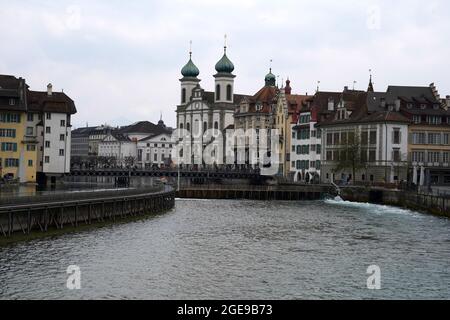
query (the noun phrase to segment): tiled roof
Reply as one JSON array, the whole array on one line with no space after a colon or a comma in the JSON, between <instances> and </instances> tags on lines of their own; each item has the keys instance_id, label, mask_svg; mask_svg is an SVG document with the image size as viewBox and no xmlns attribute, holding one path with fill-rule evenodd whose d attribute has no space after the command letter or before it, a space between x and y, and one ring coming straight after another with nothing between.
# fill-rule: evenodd
<instances>
[{"instance_id":1,"label":"tiled roof","mask_svg":"<svg viewBox=\"0 0 450 320\"><path fill-rule=\"evenodd\" d=\"M139 134L146 134L150 135L154 134L156 135L165 133L166 134L171 134L171 130L162 126L157 125L152 123L148 121L142 121L128 126L122 127L119 130L120 133L125 134L130 134L134 133Z\"/></svg>"},{"instance_id":2,"label":"tiled roof","mask_svg":"<svg viewBox=\"0 0 450 320\"><path fill-rule=\"evenodd\" d=\"M0 75L0 109L6 110L26 112L27 109L25 97L26 84L24 79L8 75ZM10 98L16 99L16 102L12 107L9 103Z\"/></svg>"},{"instance_id":3,"label":"tiled roof","mask_svg":"<svg viewBox=\"0 0 450 320\"><path fill-rule=\"evenodd\" d=\"M77 113L77 111L73 100L66 95L65 93L61 92L53 92L51 96L46 92L41 92L28 90L27 93L28 107L29 111L40 112L62 113L73 114Z\"/></svg>"}]
</instances>

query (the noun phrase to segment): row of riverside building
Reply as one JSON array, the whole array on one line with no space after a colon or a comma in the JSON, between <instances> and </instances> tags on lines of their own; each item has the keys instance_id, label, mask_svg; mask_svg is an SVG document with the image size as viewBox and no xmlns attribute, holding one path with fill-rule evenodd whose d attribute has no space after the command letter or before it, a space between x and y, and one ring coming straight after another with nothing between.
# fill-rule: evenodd
<instances>
[{"instance_id":1,"label":"row of riverside building","mask_svg":"<svg viewBox=\"0 0 450 320\"><path fill-rule=\"evenodd\" d=\"M77 112L74 101L62 92L54 92L51 84L47 85L47 91L31 91L24 78L7 75L0 75L0 175L1 181L16 181L22 183L29 183L54 181L70 171L71 133L71 116Z\"/></svg>"},{"instance_id":2,"label":"row of riverside building","mask_svg":"<svg viewBox=\"0 0 450 320\"><path fill-rule=\"evenodd\" d=\"M118 127L115 128L107 125L92 127L78 128L72 132L72 165L86 168L91 166L102 167L130 167L144 169L167 166L171 166L171 153L173 146L171 139L173 129L166 126L161 118L157 125L147 121L141 121L128 126Z\"/></svg>"},{"instance_id":3,"label":"row of riverside building","mask_svg":"<svg viewBox=\"0 0 450 320\"><path fill-rule=\"evenodd\" d=\"M278 175L289 181L311 183L393 183L408 182L417 185L450 185L450 96L441 98L434 84L422 87L406 86L389 86L386 91L378 92L374 90L371 75L367 90L352 90L346 87L341 91L327 92L318 90L312 95L293 94L290 79L279 86L271 69L265 77L263 87L254 94L235 94L233 64L228 57L225 46L224 55L216 65L215 84L214 92L205 91L200 85L199 70L192 61L192 51L188 62L181 71L181 99L176 111L177 117L177 128L195 132L204 132L209 129L217 129L224 132L228 129L255 129L257 133L262 129L277 129L280 134L280 164ZM204 150L209 140L199 141L190 140L182 142L180 157L183 149L193 150L198 143ZM349 155L349 144L356 145L357 140L358 155ZM357 159L358 163L351 166L342 165Z\"/></svg>"}]
</instances>

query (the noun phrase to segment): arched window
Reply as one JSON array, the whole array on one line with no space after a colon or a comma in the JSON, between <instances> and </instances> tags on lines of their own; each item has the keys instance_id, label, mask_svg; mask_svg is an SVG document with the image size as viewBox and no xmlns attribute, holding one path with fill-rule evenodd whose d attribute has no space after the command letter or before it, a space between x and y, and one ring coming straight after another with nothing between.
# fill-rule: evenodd
<instances>
[{"instance_id":1,"label":"arched window","mask_svg":"<svg viewBox=\"0 0 450 320\"><path fill-rule=\"evenodd\" d=\"M229 85L227 85L227 101L232 101L232 87L229 83Z\"/></svg>"},{"instance_id":2,"label":"arched window","mask_svg":"<svg viewBox=\"0 0 450 320\"><path fill-rule=\"evenodd\" d=\"M183 88L182 91L182 97L181 99L183 104L186 103L186 88Z\"/></svg>"},{"instance_id":3,"label":"arched window","mask_svg":"<svg viewBox=\"0 0 450 320\"><path fill-rule=\"evenodd\" d=\"M186 127L187 131L190 131L190 123L187 123Z\"/></svg>"},{"instance_id":4,"label":"arched window","mask_svg":"<svg viewBox=\"0 0 450 320\"><path fill-rule=\"evenodd\" d=\"M214 124L214 129L219 129L219 123L216 121Z\"/></svg>"},{"instance_id":5,"label":"arched window","mask_svg":"<svg viewBox=\"0 0 450 320\"><path fill-rule=\"evenodd\" d=\"M183 129L184 127L183 123L180 124L180 129Z\"/></svg>"},{"instance_id":6,"label":"arched window","mask_svg":"<svg viewBox=\"0 0 450 320\"><path fill-rule=\"evenodd\" d=\"M220 100L221 99L220 94L220 85L217 85L216 88L216 100Z\"/></svg>"},{"instance_id":7,"label":"arched window","mask_svg":"<svg viewBox=\"0 0 450 320\"><path fill-rule=\"evenodd\" d=\"M203 132L206 132L208 129L207 122L204 122L203 125Z\"/></svg>"}]
</instances>

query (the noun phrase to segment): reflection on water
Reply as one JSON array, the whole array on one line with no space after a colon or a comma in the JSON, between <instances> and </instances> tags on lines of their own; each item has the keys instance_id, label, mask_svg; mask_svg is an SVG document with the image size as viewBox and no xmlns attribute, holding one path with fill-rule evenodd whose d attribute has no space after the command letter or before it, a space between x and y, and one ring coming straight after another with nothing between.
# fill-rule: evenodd
<instances>
[{"instance_id":1,"label":"reflection on water","mask_svg":"<svg viewBox=\"0 0 450 320\"><path fill-rule=\"evenodd\" d=\"M450 221L392 207L349 203L338 201L284 202L177 200L176 209L166 214L136 222L27 242L0 249L0 298L93 299L326 299L364 298L369 299L450 298ZM66 290L66 268L74 264L80 266L82 273L82 289L78 291ZM367 269L371 264L380 266L382 274L382 291L367 290Z\"/></svg>"}]
</instances>

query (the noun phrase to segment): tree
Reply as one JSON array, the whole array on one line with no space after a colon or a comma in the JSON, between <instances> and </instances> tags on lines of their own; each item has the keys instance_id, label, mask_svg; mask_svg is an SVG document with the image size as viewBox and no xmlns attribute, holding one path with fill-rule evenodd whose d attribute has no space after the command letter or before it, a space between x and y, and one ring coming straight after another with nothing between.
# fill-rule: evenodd
<instances>
[{"instance_id":1,"label":"tree","mask_svg":"<svg viewBox=\"0 0 450 320\"><path fill-rule=\"evenodd\" d=\"M126 167L130 168L134 167L135 163L137 162L137 158L132 156L129 156L124 158L124 162Z\"/></svg>"},{"instance_id":2,"label":"tree","mask_svg":"<svg viewBox=\"0 0 450 320\"><path fill-rule=\"evenodd\" d=\"M335 159L336 165L334 171L335 173L349 168L352 172L352 180L355 181L357 172L365 168L367 163L367 146L363 145L360 134L354 131L343 133L342 132L340 142L336 151L338 152L338 157L339 158Z\"/></svg>"}]
</instances>

